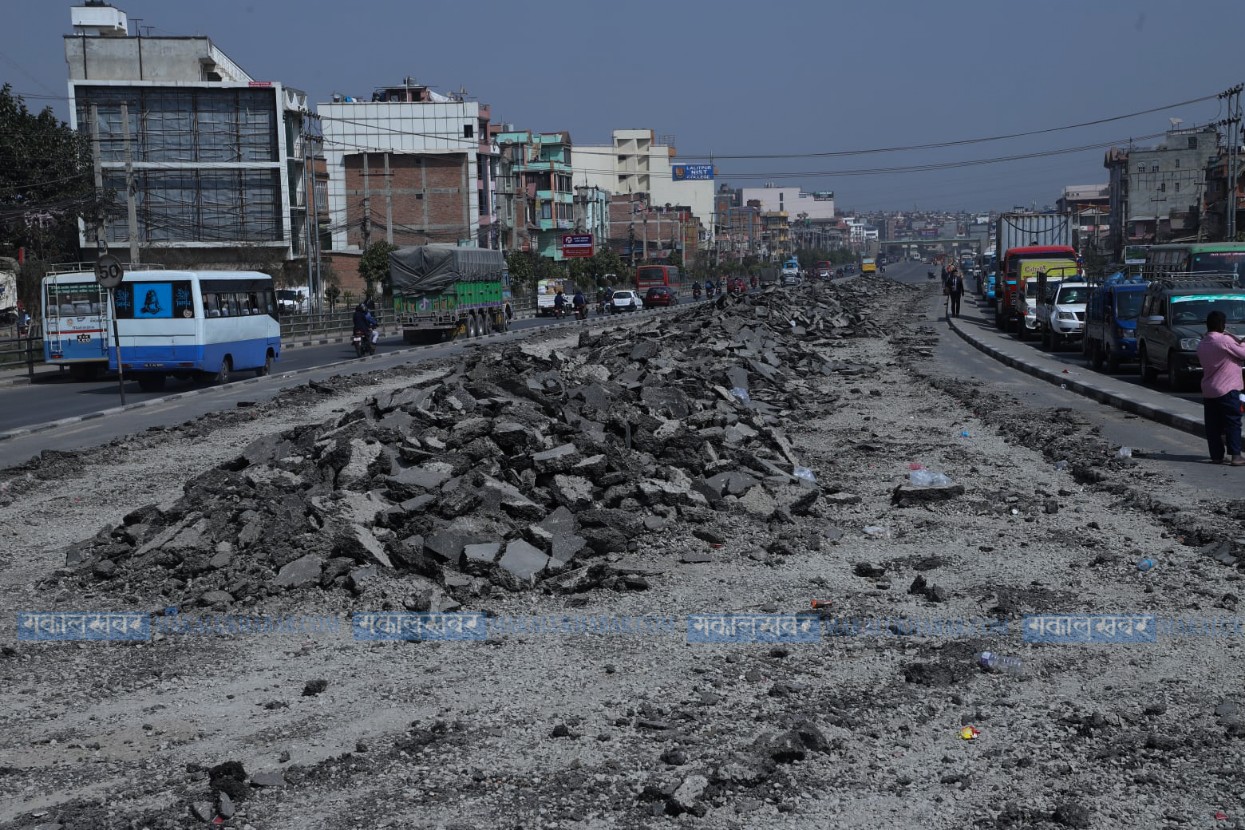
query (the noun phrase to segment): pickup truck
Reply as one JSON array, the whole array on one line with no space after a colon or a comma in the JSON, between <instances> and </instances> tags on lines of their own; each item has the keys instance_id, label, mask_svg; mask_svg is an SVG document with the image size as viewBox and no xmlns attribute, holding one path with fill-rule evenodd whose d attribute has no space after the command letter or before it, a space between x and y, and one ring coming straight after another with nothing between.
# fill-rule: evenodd
<instances>
[{"instance_id":1,"label":"pickup truck","mask_svg":"<svg viewBox=\"0 0 1245 830\"><path fill-rule=\"evenodd\" d=\"M1041 321L1042 348L1049 351L1057 351L1066 343L1083 340L1086 305L1091 288L1088 282L1067 280L1058 284L1054 291L1047 290L1043 295L1038 313Z\"/></svg>"},{"instance_id":2,"label":"pickup truck","mask_svg":"<svg viewBox=\"0 0 1245 830\"><path fill-rule=\"evenodd\" d=\"M1137 360L1137 322L1147 284L1139 279L1126 280L1122 273L1093 288L1087 304L1083 346L1083 354L1095 370L1101 371L1104 366L1109 373L1118 372L1122 362Z\"/></svg>"}]
</instances>

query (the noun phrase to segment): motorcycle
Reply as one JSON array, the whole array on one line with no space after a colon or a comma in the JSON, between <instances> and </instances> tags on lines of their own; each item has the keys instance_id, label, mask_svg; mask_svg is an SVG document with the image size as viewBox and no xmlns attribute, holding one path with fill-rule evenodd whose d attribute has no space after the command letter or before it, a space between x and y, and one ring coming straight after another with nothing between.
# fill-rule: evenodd
<instances>
[{"instance_id":1,"label":"motorcycle","mask_svg":"<svg viewBox=\"0 0 1245 830\"><path fill-rule=\"evenodd\" d=\"M357 357L361 357L375 354L375 346L372 340L372 336L371 331L365 331L356 329L353 333L352 339L352 343Z\"/></svg>"},{"instance_id":2,"label":"motorcycle","mask_svg":"<svg viewBox=\"0 0 1245 830\"><path fill-rule=\"evenodd\" d=\"M701 296L701 289L698 284L693 286L693 300L699 300Z\"/></svg>"}]
</instances>

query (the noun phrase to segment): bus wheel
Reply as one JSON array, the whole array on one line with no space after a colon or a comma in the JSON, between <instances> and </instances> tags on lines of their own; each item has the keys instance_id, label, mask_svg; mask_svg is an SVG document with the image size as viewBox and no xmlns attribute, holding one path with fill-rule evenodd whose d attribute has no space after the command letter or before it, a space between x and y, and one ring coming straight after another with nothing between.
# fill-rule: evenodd
<instances>
[{"instance_id":1,"label":"bus wheel","mask_svg":"<svg viewBox=\"0 0 1245 830\"><path fill-rule=\"evenodd\" d=\"M96 379L100 372L100 366L93 364L70 364L70 374L75 380L88 381Z\"/></svg>"},{"instance_id":2,"label":"bus wheel","mask_svg":"<svg viewBox=\"0 0 1245 830\"><path fill-rule=\"evenodd\" d=\"M266 355L265 362L263 366L255 370L256 376L259 377L270 375L274 364L274 357L270 349Z\"/></svg>"},{"instance_id":3,"label":"bus wheel","mask_svg":"<svg viewBox=\"0 0 1245 830\"><path fill-rule=\"evenodd\" d=\"M154 373L152 374L139 374L137 380L140 389L147 392L163 390L165 384L166 376L163 374Z\"/></svg>"},{"instance_id":4,"label":"bus wheel","mask_svg":"<svg viewBox=\"0 0 1245 830\"><path fill-rule=\"evenodd\" d=\"M217 373L213 376L213 382L220 384L226 384L230 381L231 371L231 360L226 356L222 361L220 368Z\"/></svg>"}]
</instances>

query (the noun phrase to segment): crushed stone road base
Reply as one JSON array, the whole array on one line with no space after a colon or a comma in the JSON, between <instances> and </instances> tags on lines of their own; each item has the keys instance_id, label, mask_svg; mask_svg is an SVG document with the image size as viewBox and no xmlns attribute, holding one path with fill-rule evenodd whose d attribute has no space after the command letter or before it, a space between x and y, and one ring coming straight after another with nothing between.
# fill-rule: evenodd
<instances>
[{"instance_id":1,"label":"crushed stone road base","mask_svg":"<svg viewBox=\"0 0 1245 830\"><path fill-rule=\"evenodd\" d=\"M808 286L721 309L700 308L615 332L561 335L453 365L427 365L309 385L268 404L147 433L81 455L53 454L0 476L0 521L15 542L0 553L0 595L9 609L143 611L165 632L142 644L18 642L14 617L5 620L0 681L11 693L0 722L7 750L0 774L0 827L187 828L473 827L1002 827L1213 826L1216 811L1243 816L1240 632L1210 636L1170 621L1235 617L1243 503L1191 504L1157 466L1119 457L1068 411L1034 411L928 365L937 332L919 319L927 291L862 279L849 286ZM1023 642L1026 614L1127 614L1166 620L1153 643L1054 645ZM487 637L453 642L354 640L349 617L355 612L486 612ZM688 615L785 613L821 635L812 643L689 643ZM303 619L303 627L193 634L169 626L219 615ZM906 484L912 463L948 474L952 487L923 493ZM1023 674L985 673L976 662L981 650L1022 657Z\"/></svg>"}]
</instances>

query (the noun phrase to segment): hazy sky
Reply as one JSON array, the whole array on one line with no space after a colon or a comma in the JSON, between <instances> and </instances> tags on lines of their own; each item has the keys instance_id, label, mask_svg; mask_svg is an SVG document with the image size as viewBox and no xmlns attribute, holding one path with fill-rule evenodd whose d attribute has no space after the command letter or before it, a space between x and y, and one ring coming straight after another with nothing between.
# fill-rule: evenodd
<instances>
[{"instance_id":1,"label":"hazy sky","mask_svg":"<svg viewBox=\"0 0 1245 830\"><path fill-rule=\"evenodd\" d=\"M789 159L716 158L720 182L752 187L766 180L834 192L846 210L929 208L982 209L1053 203L1063 185L1106 182L1101 149L949 170L844 175L844 171L969 161L1079 147L1161 133L1176 116L1187 126L1223 117L1222 101L1211 100L1106 124L959 147L820 158L808 154L906 146L1033 131L1124 115L1215 94L1245 79L1245 11L1240 0L1097 0L803 1L538 2L479 0L210 0L121 0L115 4L157 35L207 35L251 75L306 90L316 103L336 92L363 97L408 75L443 92L461 88L492 107L493 120L539 131L569 130L577 144L605 143L614 128L646 128L675 137L680 157L805 154ZM0 76L38 108L49 103L65 118L66 74L61 36L70 32L70 1L0 0L6 20L16 22L0 46Z\"/></svg>"}]
</instances>

